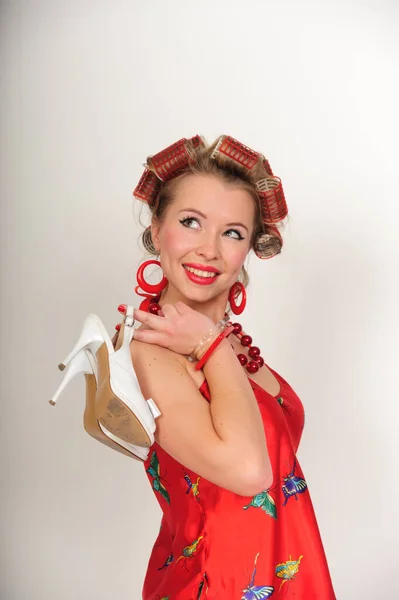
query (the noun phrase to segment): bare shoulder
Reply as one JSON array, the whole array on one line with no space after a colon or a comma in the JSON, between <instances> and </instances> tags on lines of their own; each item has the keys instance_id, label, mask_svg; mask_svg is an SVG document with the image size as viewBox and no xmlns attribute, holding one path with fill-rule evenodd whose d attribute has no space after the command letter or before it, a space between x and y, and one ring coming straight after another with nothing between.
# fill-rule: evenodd
<instances>
[{"instance_id":1,"label":"bare shoulder","mask_svg":"<svg viewBox=\"0 0 399 600\"><path fill-rule=\"evenodd\" d=\"M169 378L182 377L187 376L187 370L185 367L185 359L180 355L158 345L147 343L133 339L130 345L131 355L133 366L137 376L140 386L145 395L145 388L153 387L156 382L161 382L165 383Z\"/></svg>"}]
</instances>

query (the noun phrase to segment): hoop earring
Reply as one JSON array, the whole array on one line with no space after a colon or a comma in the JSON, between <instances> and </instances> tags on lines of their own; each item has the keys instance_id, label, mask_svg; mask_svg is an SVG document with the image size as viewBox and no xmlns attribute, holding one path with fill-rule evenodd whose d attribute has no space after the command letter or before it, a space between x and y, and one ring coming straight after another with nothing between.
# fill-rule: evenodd
<instances>
[{"instance_id":1,"label":"hoop earring","mask_svg":"<svg viewBox=\"0 0 399 600\"><path fill-rule=\"evenodd\" d=\"M236 315L240 314L244 311L246 304L246 291L244 286L241 282L237 281L230 287L228 299L231 307L232 312ZM236 299L241 293L242 297L240 305L237 306Z\"/></svg>"},{"instance_id":2,"label":"hoop earring","mask_svg":"<svg viewBox=\"0 0 399 600\"><path fill-rule=\"evenodd\" d=\"M164 275L160 282L156 284L151 284L146 281L144 277L144 271L147 266L151 264L155 264L160 267L162 266L158 260L148 260L143 263L139 266L136 276L137 282L138 284L135 288L135 292L139 295L148 298L159 295L163 289L167 286L168 280ZM140 287L144 291L142 292L139 291Z\"/></svg>"}]
</instances>

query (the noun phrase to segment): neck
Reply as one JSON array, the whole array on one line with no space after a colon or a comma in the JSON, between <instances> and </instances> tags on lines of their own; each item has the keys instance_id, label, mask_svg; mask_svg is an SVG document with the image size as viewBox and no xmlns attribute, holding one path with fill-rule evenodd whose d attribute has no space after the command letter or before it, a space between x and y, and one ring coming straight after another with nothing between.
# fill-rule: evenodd
<instances>
[{"instance_id":1,"label":"neck","mask_svg":"<svg viewBox=\"0 0 399 600\"><path fill-rule=\"evenodd\" d=\"M227 307L228 292L211 300L203 302L199 302L186 297L170 285L168 285L162 292L159 301L160 306L167 304L174 304L179 301L183 302L191 308L207 316L215 323L224 317Z\"/></svg>"}]
</instances>

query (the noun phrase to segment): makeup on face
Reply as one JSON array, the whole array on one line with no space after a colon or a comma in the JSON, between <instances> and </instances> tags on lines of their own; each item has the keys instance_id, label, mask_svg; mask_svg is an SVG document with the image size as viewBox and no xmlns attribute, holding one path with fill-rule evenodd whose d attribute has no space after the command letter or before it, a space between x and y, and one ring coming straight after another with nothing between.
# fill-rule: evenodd
<instances>
[{"instance_id":1,"label":"makeup on face","mask_svg":"<svg viewBox=\"0 0 399 600\"><path fill-rule=\"evenodd\" d=\"M183 180L176 189L174 198L157 232L160 247L162 263L166 277L183 293L189 293L190 288L197 289L213 289L216 285L220 294L220 283L226 289L234 282L249 250L249 240L252 231L254 214L253 200L245 190L225 183L213 176L192 175ZM184 269L183 281L180 277L181 269Z\"/></svg>"},{"instance_id":2,"label":"makeup on face","mask_svg":"<svg viewBox=\"0 0 399 600\"><path fill-rule=\"evenodd\" d=\"M248 235L248 228L245 224L238 222L234 223L226 223L223 227L233 232L237 235L238 239L244 239L243 232L238 229L228 229L235 227L241 228ZM182 213L190 213L190 214L194 213L195 217L187 217L179 221L182 223L190 219L195 220L198 216L207 221L207 216L203 213L197 209L193 208L186 208L179 211Z\"/></svg>"}]
</instances>

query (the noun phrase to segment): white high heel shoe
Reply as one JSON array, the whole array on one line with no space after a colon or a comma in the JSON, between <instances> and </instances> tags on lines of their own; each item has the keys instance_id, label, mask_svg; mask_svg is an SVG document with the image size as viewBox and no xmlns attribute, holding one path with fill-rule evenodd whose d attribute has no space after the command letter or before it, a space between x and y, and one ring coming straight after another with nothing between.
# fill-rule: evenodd
<instances>
[{"instance_id":1,"label":"white high heel shoe","mask_svg":"<svg viewBox=\"0 0 399 600\"><path fill-rule=\"evenodd\" d=\"M86 319L79 339L72 351L59 366L60 371L70 366L63 381L50 402L53 405L70 380L79 372L87 372L87 364L84 357L79 353L89 351L96 359L97 371L96 375L98 386L96 396L96 412L99 423L109 433L121 440L133 445L148 448L154 443L155 419L161 414L152 399L144 400L132 364L130 352L130 343L133 337L134 329L133 306L127 306L123 327L124 329L123 341L119 349L115 350L102 322L96 315L90 314Z\"/></svg>"},{"instance_id":2,"label":"white high heel shoe","mask_svg":"<svg viewBox=\"0 0 399 600\"><path fill-rule=\"evenodd\" d=\"M148 458L149 448L144 448L124 441L115 436L104 427L97 419L95 409L97 386L97 369L96 360L89 350L82 350L71 360L65 371L65 375L61 384L51 400L50 404L55 405L57 399L71 379L79 373L84 373L86 381L86 404L83 421L86 432L98 441L119 452L129 457L143 462Z\"/></svg>"}]
</instances>

